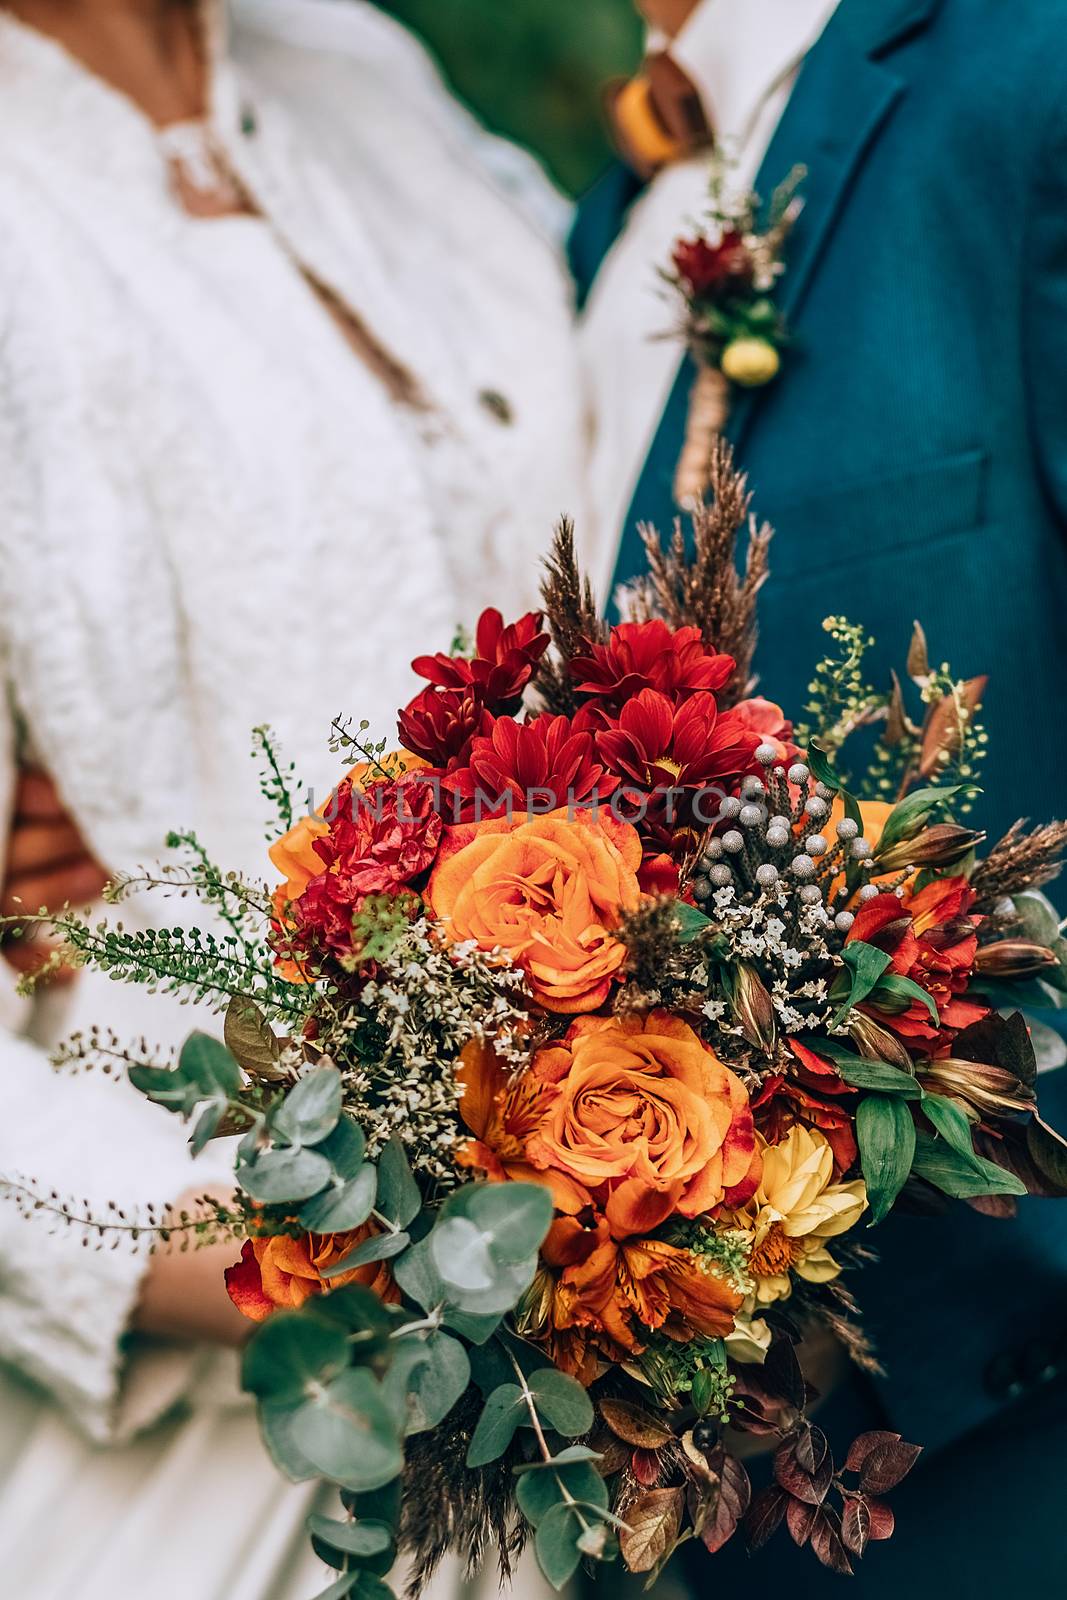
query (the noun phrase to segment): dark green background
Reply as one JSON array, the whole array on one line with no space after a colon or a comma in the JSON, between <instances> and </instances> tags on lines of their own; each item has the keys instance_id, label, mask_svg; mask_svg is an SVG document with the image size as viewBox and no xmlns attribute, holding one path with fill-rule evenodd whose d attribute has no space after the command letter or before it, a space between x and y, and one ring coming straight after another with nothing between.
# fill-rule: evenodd
<instances>
[{"instance_id":1,"label":"dark green background","mask_svg":"<svg viewBox=\"0 0 1067 1600\"><path fill-rule=\"evenodd\" d=\"M545 158L556 177L570 190L578 192L601 170L610 156L600 105L604 81L628 72L640 55L640 26L632 0L378 0L383 7L417 30L432 47L455 88L490 126L530 146Z\"/></svg>"}]
</instances>

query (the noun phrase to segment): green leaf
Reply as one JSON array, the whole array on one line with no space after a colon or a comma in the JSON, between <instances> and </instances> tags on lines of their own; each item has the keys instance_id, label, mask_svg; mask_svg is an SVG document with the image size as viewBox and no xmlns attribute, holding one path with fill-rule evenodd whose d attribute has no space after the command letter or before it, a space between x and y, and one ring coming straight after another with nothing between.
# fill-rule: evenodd
<instances>
[{"instance_id":1,"label":"green leaf","mask_svg":"<svg viewBox=\"0 0 1067 1600\"><path fill-rule=\"evenodd\" d=\"M965 1198L996 1194L1023 1195L1027 1192L1024 1184L1018 1178L991 1162L972 1154L969 1158L953 1148L944 1138L928 1136L920 1131L912 1169L914 1173L953 1198Z\"/></svg>"},{"instance_id":2,"label":"green leaf","mask_svg":"<svg viewBox=\"0 0 1067 1600\"><path fill-rule=\"evenodd\" d=\"M374 1334L377 1344L384 1343L395 1329L396 1310L386 1306L377 1294L365 1284L353 1283L330 1291L314 1300L314 1316L333 1322L351 1333L363 1336ZM362 1354L376 1342L364 1337L349 1340L350 1352Z\"/></svg>"},{"instance_id":3,"label":"green leaf","mask_svg":"<svg viewBox=\"0 0 1067 1600\"><path fill-rule=\"evenodd\" d=\"M461 1292L464 1299L473 1296L483 1304L485 1296L495 1294L498 1288L498 1270L489 1250L487 1236L475 1223L462 1216L444 1217L435 1228L431 1236L433 1262L448 1290ZM502 1310L510 1309L511 1302L510 1283L503 1293Z\"/></svg>"},{"instance_id":4,"label":"green leaf","mask_svg":"<svg viewBox=\"0 0 1067 1600\"><path fill-rule=\"evenodd\" d=\"M296 1446L322 1474L345 1488L361 1491L382 1487L398 1475L403 1466L403 1453L399 1429L387 1400L378 1382L366 1368L349 1369L333 1380L318 1397L304 1405L293 1419L292 1436Z\"/></svg>"},{"instance_id":5,"label":"green leaf","mask_svg":"<svg viewBox=\"0 0 1067 1600\"><path fill-rule=\"evenodd\" d=\"M452 1292L444 1282L433 1263L429 1236L414 1244L400 1256L394 1269L394 1278L404 1293L425 1311L432 1312L447 1306L444 1321L448 1326L475 1344L482 1344L492 1336L501 1321L501 1312L483 1314L463 1311L452 1306Z\"/></svg>"},{"instance_id":6,"label":"green leaf","mask_svg":"<svg viewBox=\"0 0 1067 1600\"><path fill-rule=\"evenodd\" d=\"M672 912L677 931L677 939L680 944L692 943L702 935L711 924L711 919L696 907L677 900L673 905Z\"/></svg>"},{"instance_id":7,"label":"green leaf","mask_svg":"<svg viewBox=\"0 0 1067 1600\"><path fill-rule=\"evenodd\" d=\"M378 1210L400 1228L407 1228L421 1209L422 1199L401 1140L394 1134L382 1150L378 1160Z\"/></svg>"},{"instance_id":8,"label":"green leaf","mask_svg":"<svg viewBox=\"0 0 1067 1600\"><path fill-rule=\"evenodd\" d=\"M227 1098L237 1095L241 1088L241 1072L235 1058L222 1042L202 1032L193 1032L186 1041L180 1053L178 1069L188 1081L194 1083L202 1089L204 1099L216 1096Z\"/></svg>"},{"instance_id":9,"label":"green leaf","mask_svg":"<svg viewBox=\"0 0 1067 1600\"><path fill-rule=\"evenodd\" d=\"M480 1416L466 1456L466 1465L470 1468L486 1465L498 1459L508 1449L519 1426L530 1417L522 1390L515 1384L505 1384L494 1390L487 1400Z\"/></svg>"},{"instance_id":10,"label":"green leaf","mask_svg":"<svg viewBox=\"0 0 1067 1600\"><path fill-rule=\"evenodd\" d=\"M923 1092L921 1086L913 1076L888 1063L855 1056L841 1050L831 1052L820 1039L819 1046L834 1062L840 1077L852 1087L869 1090L886 1095L895 1095L905 1099L921 1099Z\"/></svg>"},{"instance_id":11,"label":"green leaf","mask_svg":"<svg viewBox=\"0 0 1067 1600\"><path fill-rule=\"evenodd\" d=\"M976 1164L980 1159L974 1149L970 1121L959 1105L943 1096L926 1092L923 1100L922 1111L937 1133L958 1153Z\"/></svg>"},{"instance_id":12,"label":"green leaf","mask_svg":"<svg viewBox=\"0 0 1067 1600\"><path fill-rule=\"evenodd\" d=\"M418 1347L420 1360L413 1363L404 1383L402 1395L401 1415L407 1435L423 1432L437 1426L448 1414L470 1385L470 1362L462 1343L445 1333L435 1332L410 1341ZM392 1370L382 1386L389 1390Z\"/></svg>"},{"instance_id":13,"label":"green leaf","mask_svg":"<svg viewBox=\"0 0 1067 1600\"><path fill-rule=\"evenodd\" d=\"M354 1178L363 1166L366 1152L366 1139L362 1129L351 1117L343 1114L330 1134L316 1145L317 1152L328 1159L336 1177L344 1181Z\"/></svg>"},{"instance_id":14,"label":"green leaf","mask_svg":"<svg viewBox=\"0 0 1067 1600\"><path fill-rule=\"evenodd\" d=\"M577 1380L551 1367L536 1371L527 1381L533 1397L539 1416L557 1432L566 1437L574 1437L589 1431L594 1423L593 1407L587 1392Z\"/></svg>"},{"instance_id":15,"label":"green leaf","mask_svg":"<svg viewBox=\"0 0 1067 1600\"><path fill-rule=\"evenodd\" d=\"M905 1101L900 1096L871 1094L861 1099L856 1114L856 1129L862 1167L871 1214L871 1225L877 1224L889 1213L910 1172L916 1144L916 1133L912 1116Z\"/></svg>"},{"instance_id":16,"label":"green leaf","mask_svg":"<svg viewBox=\"0 0 1067 1600\"><path fill-rule=\"evenodd\" d=\"M216 1134L226 1110L226 1102L217 1100L209 1103L198 1119L189 1142L191 1151L194 1157L199 1155Z\"/></svg>"},{"instance_id":17,"label":"green leaf","mask_svg":"<svg viewBox=\"0 0 1067 1600\"><path fill-rule=\"evenodd\" d=\"M380 1522L337 1521L318 1514L312 1514L307 1520L307 1528L310 1535L321 1540L332 1549L342 1551L351 1556L371 1558L388 1550L393 1540L393 1531L387 1524Z\"/></svg>"},{"instance_id":18,"label":"green leaf","mask_svg":"<svg viewBox=\"0 0 1067 1600\"><path fill-rule=\"evenodd\" d=\"M806 754L806 763L816 781L822 783L836 792L843 791L843 785L828 755L817 740L811 739Z\"/></svg>"},{"instance_id":19,"label":"green leaf","mask_svg":"<svg viewBox=\"0 0 1067 1600\"><path fill-rule=\"evenodd\" d=\"M539 1567L547 1580L557 1591L562 1589L572 1577L580 1562L582 1553L578 1543L582 1530L581 1525L568 1505L559 1503L547 1512L537 1529L535 1539L535 1551Z\"/></svg>"},{"instance_id":20,"label":"green leaf","mask_svg":"<svg viewBox=\"0 0 1067 1600\"><path fill-rule=\"evenodd\" d=\"M847 997L834 1018L831 1026L838 1026L846 1019L852 1008L862 1002L873 990L891 962L889 954L859 939L846 944L841 953L841 958L845 966L850 985Z\"/></svg>"},{"instance_id":21,"label":"green leaf","mask_svg":"<svg viewBox=\"0 0 1067 1600\"><path fill-rule=\"evenodd\" d=\"M316 1233L342 1233L359 1227L368 1220L374 1207L376 1194L377 1174L373 1166L367 1163L350 1182L333 1184L300 1212L299 1220L303 1226Z\"/></svg>"},{"instance_id":22,"label":"green leaf","mask_svg":"<svg viewBox=\"0 0 1067 1600\"><path fill-rule=\"evenodd\" d=\"M319 1593L314 1600L360 1600L396 1600L393 1591L378 1577L371 1573L357 1569L341 1576L325 1590Z\"/></svg>"},{"instance_id":23,"label":"green leaf","mask_svg":"<svg viewBox=\"0 0 1067 1600\"><path fill-rule=\"evenodd\" d=\"M296 1401L306 1397L312 1386L327 1383L349 1365L348 1343L343 1330L311 1313L304 1311L278 1311L256 1329L245 1350L242 1363L242 1384L245 1390L261 1398L279 1401Z\"/></svg>"},{"instance_id":24,"label":"green leaf","mask_svg":"<svg viewBox=\"0 0 1067 1600\"><path fill-rule=\"evenodd\" d=\"M275 1111L272 1118L272 1133L294 1145L313 1145L326 1138L336 1126L341 1115L343 1090L340 1072L333 1065L323 1064L305 1074Z\"/></svg>"},{"instance_id":25,"label":"green leaf","mask_svg":"<svg viewBox=\"0 0 1067 1600\"><path fill-rule=\"evenodd\" d=\"M517 1182L508 1184L470 1184L461 1187L450 1196L442 1209L442 1217L459 1217L472 1222L481 1233L494 1260L501 1264L512 1264L524 1261L537 1252L549 1229L554 1214L551 1193L547 1187L536 1183Z\"/></svg>"},{"instance_id":26,"label":"green leaf","mask_svg":"<svg viewBox=\"0 0 1067 1600\"><path fill-rule=\"evenodd\" d=\"M878 982L871 994L872 1003L881 1009L893 1013L902 1012L908 1009L913 1001L918 1000L925 1006L935 1026L940 1026L940 1017L935 1003L930 994L911 978L897 974L886 974Z\"/></svg>"},{"instance_id":27,"label":"green leaf","mask_svg":"<svg viewBox=\"0 0 1067 1600\"><path fill-rule=\"evenodd\" d=\"M321 1272L326 1280L340 1276L361 1266L394 1258L405 1250L411 1242L408 1234L404 1231L373 1236L365 1240L338 1262Z\"/></svg>"},{"instance_id":28,"label":"green leaf","mask_svg":"<svg viewBox=\"0 0 1067 1600\"><path fill-rule=\"evenodd\" d=\"M875 860L898 843L912 838L921 831L935 810L948 804L961 793L976 792L973 785L963 785L928 787L913 791L894 806L887 819L873 855Z\"/></svg>"},{"instance_id":29,"label":"green leaf","mask_svg":"<svg viewBox=\"0 0 1067 1600\"><path fill-rule=\"evenodd\" d=\"M307 1200L322 1191L331 1180L331 1167L326 1158L311 1150L293 1148L266 1152L259 1155L254 1162L238 1166L236 1173L238 1184L255 1200L270 1204Z\"/></svg>"},{"instance_id":30,"label":"green leaf","mask_svg":"<svg viewBox=\"0 0 1067 1600\"><path fill-rule=\"evenodd\" d=\"M576 1501L608 1509L608 1491L604 1480L588 1461L559 1466L558 1461L533 1463L517 1478L516 1497L519 1509L535 1529L555 1505L564 1501L566 1492Z\"/></svg>"},{"instance_id":31,"label":"green leaf","mask_svg":"<svg viewBox=\"0 0 1067 1600\"><path fill-rule=\"evenodd\" d=\"M299 1402L269 1400L260 1403L257 1410L260 1431L274 1464L284 1476L294 1482L303 1482L318 1476L317 1469L298 1448L292 1437L292 1423L305 1402L302 1398Z\"/></svg>"}]
</instances>

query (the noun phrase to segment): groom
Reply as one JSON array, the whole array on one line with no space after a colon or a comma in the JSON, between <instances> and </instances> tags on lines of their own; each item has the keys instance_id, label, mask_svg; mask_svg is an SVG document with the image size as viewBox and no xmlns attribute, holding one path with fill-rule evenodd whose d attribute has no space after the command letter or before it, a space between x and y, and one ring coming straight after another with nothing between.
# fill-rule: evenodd
<instances>
[{"instance_id":1,"label":"groom","mask_svg":"<svg viewBox=\"0 0 1067 1600\"><path fill-rule=\"evenodd\" d=\"M641 566L637 522L673 523L672 480L683 442L694 367L663 334L672 315L656 293L657 273L701 209L712 141L733 155L736 181L767 196L798 162L809 170L777 297L794 334L778 378L766 389L735 392L727 431L755 490L755 510L776 528L756 662L766 693L797 704L828 641L819 624L828 611L845 614L878 636L869 671L879 685L904 658L913 618L923 618L935 656L963 675L991 674L983 716L990 738L982 816L994 837L1016 818L1067 813L1067 756L1061 714L1067 676L1067 0L644 0L652 60L615 101L619 141L628 158L584 202L573 239L595 430L594 502L609 509L599 557L601 581L624 582ZM841 1428L887 1425L928 1446L923 1466L896 1495L901 1535L862 1562L852 1593L992 1597L1062 1587L1062 1475L1067 1462L1067 1239L1051 1204L1026 1200L1017 1224L961 1211L945 1219L895 1220L873 1236L884 1261L857 1286L889 1377L836 1398ZM827 1574L788 1547L761 1555L765 1588L781 1576L794 1596L826 1592ZM1067 1122L1067 1068L1042 1079L1047 1117ZM723 1564L697 1579L701 1587L731 1576Z\"/></svg>"}]
</instances>

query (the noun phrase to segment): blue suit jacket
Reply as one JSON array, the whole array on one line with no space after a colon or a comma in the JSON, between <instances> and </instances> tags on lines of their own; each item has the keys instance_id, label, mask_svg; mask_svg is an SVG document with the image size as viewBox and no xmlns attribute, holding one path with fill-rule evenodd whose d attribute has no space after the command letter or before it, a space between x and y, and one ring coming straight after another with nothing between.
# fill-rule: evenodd
<instances>
[{"instance_id":1,"label":"blue suit jacket","mask_svg":"<svg viewBox=\"0 0 1067 1600\"><path fill-rule=\"evenodd\" d=\"M1067 671L1067 0L845 0L806 61L757 183L766 195L798 161L807 165L806 206L791 243L780 295L796 336L776 383L735 397L729 429L755 492L755 511L775 525L771 580L761 595L758 667L767 694L796 709L826 642L819 623L829 610L865 624L880 640L871 666L877 683L902 661L914 617L924 619L934 657L964 674L991 673L984 717L991 736L982 818L994 836L1022 813L1041 818L1067 811L1067 734L1061 714ZM935 1222L896 1219L872 1236L885 1260L857 1286L890 1374L880 1394L895 1427L931 1448L949 1444L1067 1365L1067 1205L1029 1200L1014 1224L962 1212ZM623 530L617 578L629 577L641 562L636 523L672 524L671 481L682 443L692 368L683 362ZM578 288L586 290L638 187L618 168L584 202L573 241ZM1063 1073L1042 1081L1063 1124L1067 1101Z\"/></svg>"}]
</instances>

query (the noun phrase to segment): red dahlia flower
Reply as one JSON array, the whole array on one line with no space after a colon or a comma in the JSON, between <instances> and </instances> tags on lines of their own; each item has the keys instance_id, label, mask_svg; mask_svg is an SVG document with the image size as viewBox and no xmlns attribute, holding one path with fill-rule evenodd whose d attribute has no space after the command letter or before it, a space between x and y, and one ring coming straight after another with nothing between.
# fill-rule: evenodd
<instances>
[{"instance_id":1,"label":"red dahlia flower","mask_svg":"<svg viewBox=\"0 0 1067 1600\"><path fill-rule=\"evenodd\" d=\"M617 786L618 780L608 774L597 759L593 737L588 731L576 731L567 716L542 716L523 724L510 717L497 719L489 732L473 739L465 765L450 772L446 785L462 802L459 820L471 820L478 803L483 816L492 815L494 801L510 798L514 814L555 810L576 801L587 801L595 795L605 799Z\"/></svg>"},{"instance_id":2,"label":"red dahlia flower","mask_svg":"<svg viewBox=\"0 0 1067 1600\"><path fill-rule=\"evenodd\" d=\"M478 690L484 704L492 711L515 711L538 662L548 648L550 638L542 629L542 613L530 612L511 625L505 625L500 611L489 609L482 613L477 625L474 657L449 656L443 653L416 658L412 665L415 672L439 688L462 689L472 686Z\"/></svg>"},{"instance_id":3,"label":"red dahlia flower","mask_svg":"<svg viewBox=\"0 0 1067 1600\"><path fill-rule=\"evenodd\" d=\"M641 623L622 623L613 628L607 642L587 645L589 654L575 658L570 665L579 693L597 697L606 705L618 709L644 689L654 689L678 701L700 691L715 691L726 686L736 666L732 657L707 651L698 627L684 627L674 630L661 620L656 619Z\"/></svg>"},{"instance_id":4,"label":"red dahlia flower","mask_svg":"<svg viewBox=\"0 0 1067 1600\"><path fill-rule=\"evenodd\" d=\"M749 281L753 274L752 259L743 242L741 235L732 229L725 232L717 245L701 238L678 242L673 257L673 263L678 274L692 295L699 297L711 297L732 284Z\"/></svg>"},{"instance_id":5,"label":"red dahlia flower","mask_svg":"<svg viewBox=\"0 0 1067 1600\"><path fill-rule=\"evenodd\" d=\"M420 692L398 716L398 729L402 744L409 751L427 760L432 767L446 770L465 758L475 735L488 732L494 720L485 707L480 691L474 687L446 689L430 686Z\"/></svg>"},{"instance_id":6,"label":"red dahlia flower","mask_svg":"<svg viewBox=\"0 0 1067 1600\"><path fill-rule=\"evenodd\" d=\"M297 935L343 959L354 952L352 918L369 895L396 894L428 871L436 857L444 826L435 809L433 788L417 773L396 780L375 782L361 792L354 790L351 778L343 781L330 808L328 834L316 840L313 847L327 869L310 880L302 896L289 907Z\"/></svg>"},{"instance_id":7,"label":"red dahlia flower","mask_svg":"<svg viewBox=\"0 0 1067 1600\"><path fill-rule=\"evenodd\" d=\"M890 1011L869 1001L860 1007L916 1048L927 1052L948 1041L958 1031L988 1014L988 1006L964 998L972 976L978 947L977 930L981 919L968 915L976 896L964 877L937 879L902 901L892 894L881 894L861 906L847 940L862 940L892 955L890 971L913 980L931 997L937 1009L940 1026L934 1026L928 1007L916 998L902 1010Z\"/></svg>"}]
</instances>

